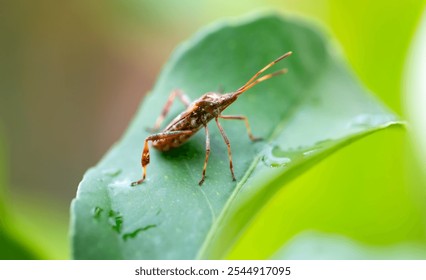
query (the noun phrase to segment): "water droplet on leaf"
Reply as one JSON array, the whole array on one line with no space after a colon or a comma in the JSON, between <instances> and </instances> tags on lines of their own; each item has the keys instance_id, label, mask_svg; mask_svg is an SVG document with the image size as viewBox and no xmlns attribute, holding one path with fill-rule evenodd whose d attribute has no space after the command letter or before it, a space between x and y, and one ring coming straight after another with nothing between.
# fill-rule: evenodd
<instances>
[{"instance_id":1,"label":"water droplet on leaf","mask_svg":"<svg viewBox=\"0 0 426 280\"><path fill-rule=\"evenodd\" d=\"M137 229L129 233L126 233L122 235L123 240L126 241L130 238L135 238L139 233L147 230L151 228L155 228L157 226L154 224L150 225L148 225L144 227L140 228Z\"/></svg>"},{"instance_id":2,"label":"water droplet on leaf","mask_svg":"<svg viewBox=\"0 0 426 280\"><path fill-rule=\"evenodd\" d=\"M123 221L123 216L118 211L110 210L108 215L109 217L108 221L112 228L112 229L118 233L121 233Z\"/></svg>"},{"instance_id":3,"label":"water droplet on leaf","mask_svg":"<svg viewBox=\"0 0 426 280\"><path fill-rule=\"evenodd\" d=\"M102 172L105 175L107 175L111 177L115 177L119 175L122 171L122 169L116 168L109 168L111 169L107 169Z\"/></svg>"},{"instance_id":4,"label":"water droplet on leaf","mask_svg":"<svg viewBox=\"0 0 426 280\"><path fill-rule=\"evenodd\" d=\"M101 214L103 211L104 210L100 207L97 206L92 209L92 214L95 219L99 219Z\"/></svg>"}]
</instances>

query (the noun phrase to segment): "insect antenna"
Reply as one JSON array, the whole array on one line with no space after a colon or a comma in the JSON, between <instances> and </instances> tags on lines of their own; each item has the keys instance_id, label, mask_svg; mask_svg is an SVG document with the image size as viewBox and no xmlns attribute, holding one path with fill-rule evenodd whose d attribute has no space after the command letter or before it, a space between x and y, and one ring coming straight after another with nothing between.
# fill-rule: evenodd
<instances>
[{"instance_id":1,"label":"insect antenna","mask_svg":"<svg viewBox=\"0 0 426 280\"><path fill-rule=\"evenodd\" d=\"M258 78L262 73L275 64L285 58L291 55L293 53L290 51L281 56L270 63L257 72L254 76L250 79L241 87L234 93L237 96L241 94L255 85L261 82L271 78L278 75L287 73L289 71L286 69L282 69L278 71Z\"/></svg>"}]
</instances>

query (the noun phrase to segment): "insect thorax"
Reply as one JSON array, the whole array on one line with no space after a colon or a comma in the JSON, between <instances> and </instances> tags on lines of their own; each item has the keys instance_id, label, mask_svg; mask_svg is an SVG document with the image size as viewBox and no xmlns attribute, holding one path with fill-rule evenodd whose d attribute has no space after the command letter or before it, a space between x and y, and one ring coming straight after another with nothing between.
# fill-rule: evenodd
<instances>
[{"instance_id":1,"label":"insect thorax","mask_svg":"<svg viewBox=\"0 0 426 280\"><path fill-rule=\"evenodd\" d=\"M192 125L200 125L204 126L211 120L219 116L221 112L225 109L224 104L228 98L228 94L224 94L224 95L212 92L211 92L205 94L194 102L193 110L191 114L190 119Z\"/></svg>"},{"instance_id":2,"label":"insect thorax","mask_svg":"<svg viewBox=\"0 0 426 280\"><path fill-rule=\"evenodd\" d=\"M191 130L195 132L207 125L208 122L217 117L218 117L225 108L236 99L232 94L221 94L210 92L205 94L198 99L193 102L184 112L179 115L166 127L165 131L170 131Z\"/></svg>"}]
</instances>

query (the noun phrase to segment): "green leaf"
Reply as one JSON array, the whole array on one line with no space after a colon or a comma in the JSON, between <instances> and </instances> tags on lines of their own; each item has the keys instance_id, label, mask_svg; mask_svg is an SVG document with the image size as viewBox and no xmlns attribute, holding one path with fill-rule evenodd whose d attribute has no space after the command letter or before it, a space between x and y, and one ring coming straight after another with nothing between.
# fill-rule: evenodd
<instances>
[{"instance_id":1,"label":"green leaf","mask_svg":"<svg viewBox=\"0 0 426 280\"><path fill-rule=\"evenodd\" d=\"M73 257L77 259L172 259L221 258L232 247L251 220L272 196L287 182L334 151L370 133L398 123L397 118L385 108L361 86L336 51L316 28L296 19L285 19L273 14L238 21L218 23L201 31L192 39L180 46L173 54L122 140L111 149L98 165L87 172L79 186L76 199L72 203L71 233L73 246ZM223 113L247 115L254 134L263 137L264 141L254 143L249 140L243 123L230 120L221 121L230 140L237 182L233 182L229 171L226 147L214 123L210 123L211 149L206 180L202 187L198 186L205 155L204 133L199 133L182 147L163 153L151 148L151 162L148 167L147 180L141 185L132 188L129 183L141 177L140 155L147 128L152 126L173 89L180 88L194 100L206 92L223 88L229 92L237 89L262 67L282 54L290 50L295 52L292 56L276 65L272 71L287 67L290 73L263 82L245 93ZM173 105L168 121L183 110L183 105Z\"/></svg>"},{"instance_id":2,"label":"green leaf","mask_svg":"<svg viewBox=\"0 0 426 280\"><path fill-rule=\"evenodd\" d=\"M421 247L414 243L410 243L406 242L390 246L373 246L362 243L341 235L335 234L326 234L321 232L311 231L305 231L295 236L272 257L275 259L320 259L335 260L350 259L354 260L375 259L384 260L399 259L426 259L426 251Z\"/></svg>"},{"instance_id":3,"label":"green leaf","mask_svg":"<svg viewBox=\"0 0 426 280\"><path fill-rule=\"evenodd\" d=\"M10 211L7 206L11 206L8 202L8 198L6 186L7 185L6 172L7 169L6 164L6 160L1 123L0 124L0 249L0 260L31 259L36 259L38 256L27 247L21 239L14 229L12 224L14 222L11 218Z\"/></svg>"},{"instance_id":4,"label":"green leaf","mask_svg":"<svg viewBox=\"0 0 426 280\"><path fill-rule=\"evenodd\" d=\"M32 252L21 242L11 234L7 233L4 228L0 228L0 249L1 247L0 256L0 260L28 260L37 259L37 256Z\"/></svg>"}]
</instances>

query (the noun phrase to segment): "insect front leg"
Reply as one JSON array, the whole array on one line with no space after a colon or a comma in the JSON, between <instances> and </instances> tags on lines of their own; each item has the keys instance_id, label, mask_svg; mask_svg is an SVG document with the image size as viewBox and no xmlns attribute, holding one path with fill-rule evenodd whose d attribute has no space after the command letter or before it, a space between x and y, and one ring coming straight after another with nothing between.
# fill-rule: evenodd
<instances>
[{"instance_id":1,"label":"insect front leg","mask_svg":"<svg viewBox=\"0 0 426 280\"><path fill-rule=\"evenodd\" d=\"M230 163L230 170L232 175L233 181L236 181L233 168L232 157L230 144L229 140L224 131L220 123L219 122L217 117L216 116L215 120L218 127L220 131L222 136L223 136L224 142L226 143L228 151L228 155Z\"/></svg>"},{"instance_id":2,"label":"insect front leg","mask_svg":"<svg viewBox=\"0 0 426 280\"><path fill-rule=\"evenodd\" d=\"M139 180L131 183L131 186L135 186L142 183L145 180L146 176L146 166L149 164L150 160L150 155L148 142L151 141L168 139L177 137L178 136L188 134L193 134L193 131L187 130L183 130L185 131L170 131L154 134L147 137L144 142L144 147L142 153L141 159L141 163L143 171L142 178Z\"/></svg>"},{"instance_id":3,"label":"insect front leg","mask_svg":"<svg viewBox=\"0 0 426 280\"><path fill-rule=\"evenodd\" d=\"M180 90L176 89L171 92L171 93L163 109L161 114L157 119L154 126L150 131L153 132L158 131L159 128L164 119L167 115L171 107L176 96L181 100L183 104L187 107L189 106L191 102L187 95L186 95Z\"/></svg>"},{"instance_id":4,"label":"insect front leg","mask_svg":"<svg viewBox=\"0 0 426 280\"><path fill-rule=\"evenodd\" d=\"M260 137L254 137L251 131L251 129L248 120L246 116L238 115L219 115L218 117L223 119L236 120L242 120L246 123L245 124L249 138L253 141L258 141L263 139Z\"/></svg>"},{"instance_id":5,"label":"insect front leg","mask_svg":"<svg viewBox=\"0 0 426 280\"><path fill-rule=\"evenodd\" d=\"M210 152L210 141L208 127L206 126L204 126L206 134L206 155L205 159L202 173L202 177L200 181L199 182L200 187L203 183L205 179L205 175L208 161Z\"/></svg>"}]
</instances>

